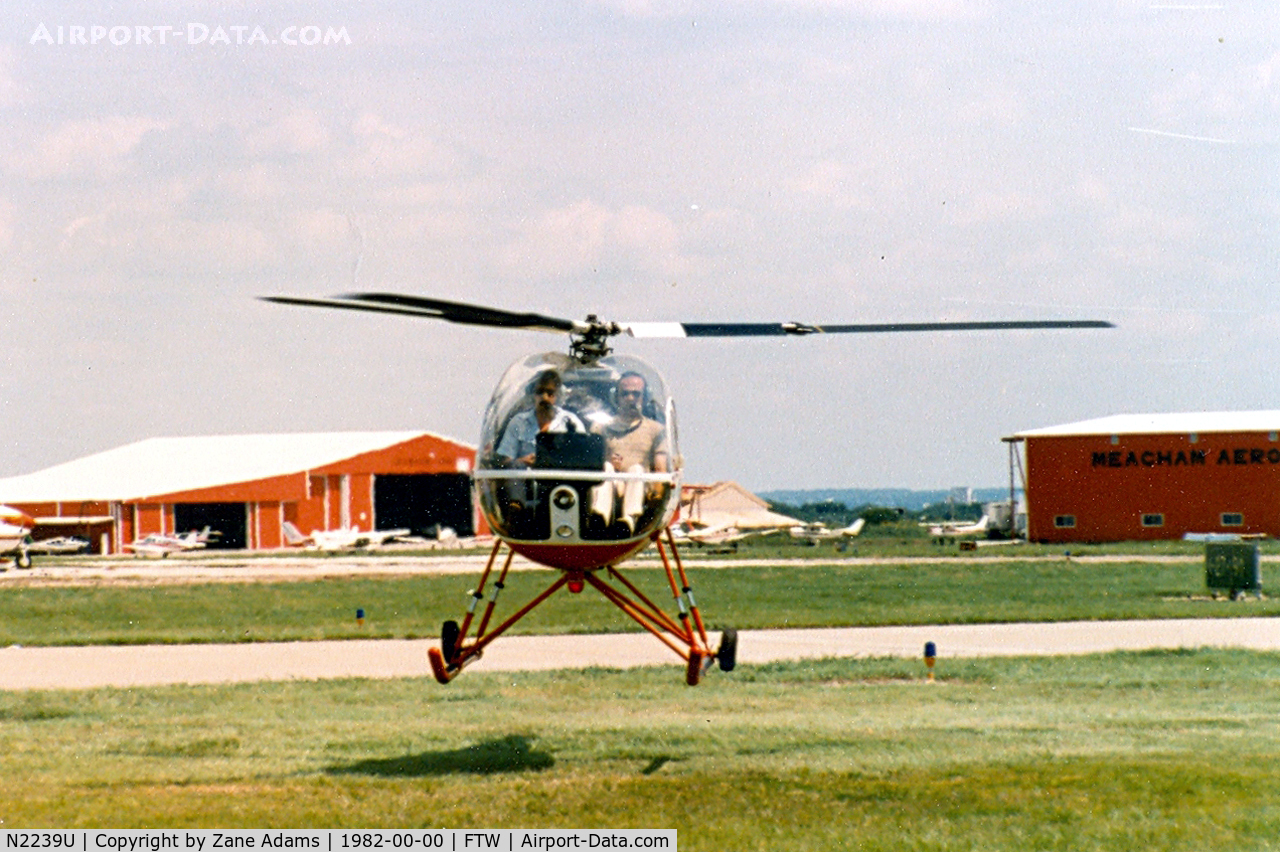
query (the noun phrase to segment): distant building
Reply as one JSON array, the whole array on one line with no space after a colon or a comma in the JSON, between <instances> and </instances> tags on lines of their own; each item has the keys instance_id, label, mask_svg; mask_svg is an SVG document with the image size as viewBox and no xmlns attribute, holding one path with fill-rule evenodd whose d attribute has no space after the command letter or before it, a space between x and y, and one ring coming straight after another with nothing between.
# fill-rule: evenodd
<instances>
[{"instance_id":1,"label":"distant building","mask_svg":"<svg viewBox=\"0 0 1280 852\"><path fill-rule=\"evenodd\" d=\"M1181 538L1188 533L1227 533L1280 536L1280 411L1121 415L1020 432L1003 440L1025 445L1025 474L1028 539L1041 542L1095 542Z\"/></svg>"},{"instance_id":2,"label":"distant building","mask_svg":"<svg viewBox=\"0 0 1280 852\"><path fill-rule=\"evenodd\" d=\"M696 522L711 528L734 527L740 530L751 530L789 527L802 524L800 520L771 511L767 502L735 482L724 481L707 485L686 485L682 487L680 516L683 520Z\"/></svg>"},{"instance_id":3,"label":"distant building","mask_svg":"<svg viewBox=\"0 0 1280 852\"><path fill-rule=\"evenodd\" d=\"M95 550L120 554L122 546L151 533L179 533L208 526L222 533L221 546L257 550L284 546L283 525L287 520L304 532L358 527L363 530L407 528L423 532L436 525L452 527L459 535L475 534L482 523L471 498L470 479L476 448L429 432L345 432L323 433L153 438L24 475L0 480L0 501L19 507L37 520L36 538L76 534L90 538Z\"/></svg>"}]
</instances>

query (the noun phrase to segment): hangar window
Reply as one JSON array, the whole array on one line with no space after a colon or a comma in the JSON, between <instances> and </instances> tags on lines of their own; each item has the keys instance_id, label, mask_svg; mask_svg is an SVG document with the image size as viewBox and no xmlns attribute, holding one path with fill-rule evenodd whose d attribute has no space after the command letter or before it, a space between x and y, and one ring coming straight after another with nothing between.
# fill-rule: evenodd
<instances>
[{"instance_id":1,"label":"hangar window","mask_svg":"<svg viewBox=\"0 0 1280 852\"><path fill-rule=\"evenodd\" d=\"M1222 526L1229 527L1244 526L1244 519L1242 513L1222 513L1220 517L1220 522Z\"/></svg>"},{"instance_id":2,"label":"hangar window","mask_svg":"<svg viewBox=\"0 0 1280 852\"><path fill-rule=\"evenodd\" d=\"M1055 528L1076 528L1076 516L1072 515L1058 515L1054 517L1054 524Z\"/></svg>"},{"instance_id":3,"label":"hangar window","mask_svg":"<svg viewBox=\"0 0 1280 852\"><path fill-rule=\"evenodd\" d=\"M1163 527L1165 522L1163 513L1146 513L1142 515L1141 522L1143 527Z\"/></svg>"}]
</instances>

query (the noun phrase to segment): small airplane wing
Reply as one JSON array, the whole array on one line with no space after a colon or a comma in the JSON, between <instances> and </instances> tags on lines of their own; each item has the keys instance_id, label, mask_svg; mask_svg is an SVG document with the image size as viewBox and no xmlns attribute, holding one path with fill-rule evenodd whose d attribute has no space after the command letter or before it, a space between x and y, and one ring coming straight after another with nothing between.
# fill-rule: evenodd
<instances>
[{"instance_id":1,"label":"small airplane wing","mask_svg":"<svg viewBox=\"0 0 1280 852\"><path fill-rule=\"evenodd\" d=\"M400 538L410 535L412 531L406 528L404 529L377 530L367 534L371 540L380 545L385 544Z\"/></svg>"}]
</instances>

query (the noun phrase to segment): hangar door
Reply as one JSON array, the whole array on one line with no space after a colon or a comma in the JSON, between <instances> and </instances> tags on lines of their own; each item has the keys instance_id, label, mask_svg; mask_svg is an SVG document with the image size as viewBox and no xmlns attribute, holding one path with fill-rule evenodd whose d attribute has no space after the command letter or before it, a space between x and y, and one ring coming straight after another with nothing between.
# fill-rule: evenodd
<instances>
[{"instance_id":1,"label":"hangar door","mask_svg":"<svg viewBox=\"0 0 1280 852\"><path fill-rule=\"evenodd\" d=\"M470 477L463 473L445 473L441 474L377 475L374 482L374 508L377 527L381 529L409 528L415 534L433 538L437 525L450 527L460 536L474 535Z\"/></svg>"},{"instance_id":2,"label":"hangar door","mask_svg":"<svg viewBox=\"0 0 1280 852\"><path fill-rule=\"evenodd\" d=\"M208 549L243 549L247 547L247 503L174 503L175 532L183 533L193 530L203 530L206 526L222 534L208 543Z\"/></svg>"}]
</instances>

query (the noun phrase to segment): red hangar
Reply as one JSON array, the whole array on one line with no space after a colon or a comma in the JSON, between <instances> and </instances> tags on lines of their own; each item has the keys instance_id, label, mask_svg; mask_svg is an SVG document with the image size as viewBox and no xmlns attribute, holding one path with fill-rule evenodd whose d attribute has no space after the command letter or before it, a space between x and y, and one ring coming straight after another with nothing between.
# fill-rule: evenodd
<instances>
[{"instance_id":1,"label":"red hangar","mask_svg":"<svg viewBox=\"0 0 1280 852\"><path fill-rule=\"evenodd\" d=\"M1010 445L1011 468L1019 462L1016 444L1023 444L1028 541L1051 543L1173 539L1204 533L1280 536L1280 411L1241 411L1118 415L1020 432L1002 439Z\"/></svg>"},{"instance_id":2,"label":"red hangar","mask_svg":"<svg viewBox=\"0 0 1280 852\"><path fill-rule=\"evenodd\" d=\"M61 534L87 538L94 552L120 554L135 540L151 534L174 534L209 527L221 533L221 548L259 550L286 546L286 523L304 531L406 529L420 533L446 526L462 537L488 532L471 496L470 477L475 461L475 447L425 430L176 437L152 438L20 476L0 479L0 494L34 518L36 541Z\"/></svg>"}]
</instances>

